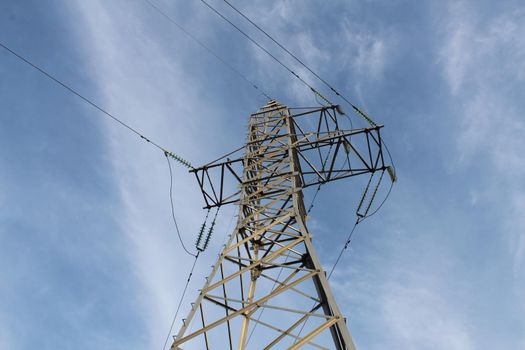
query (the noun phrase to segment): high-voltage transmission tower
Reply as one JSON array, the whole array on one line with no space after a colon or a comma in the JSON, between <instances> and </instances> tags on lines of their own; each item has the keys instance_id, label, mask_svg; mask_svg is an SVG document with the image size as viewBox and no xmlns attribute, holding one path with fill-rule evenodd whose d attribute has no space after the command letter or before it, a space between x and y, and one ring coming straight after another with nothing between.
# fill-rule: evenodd
<instances>
[{"instance_id":1,"label":"high-voltage transmission tower","mask_svg":"<svg viewBox=\"0 0 525 350\"><path fill-rule=\"evenodd\" d=\"M366 173L383 172L388 169L383 158L380 125L373 125L369 128L346 130L340 128L339 118L342 111L334 105L324 107L292 109L272 100L249 118L247 142L244 147L204 166L192 170L197 178L208 209L232 203L240 206L237 225L226 244L178 333L174 338L172 350L279 349L326 349L349 350L355 349L346 321L338 306L314 247L312 235L307 227L307 215L303 195L304 188Z\"/></svg>"}]
</instances>

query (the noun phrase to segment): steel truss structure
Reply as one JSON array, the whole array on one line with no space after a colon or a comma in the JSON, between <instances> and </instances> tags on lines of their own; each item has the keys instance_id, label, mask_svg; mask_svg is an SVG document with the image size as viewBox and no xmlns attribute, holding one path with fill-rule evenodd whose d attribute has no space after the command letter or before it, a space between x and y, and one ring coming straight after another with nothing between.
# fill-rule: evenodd
<instances>
[{"instance_id":1,"label":"steel truss structure","mask_svg":"<svg viewBox=\"0 0 525 350\"><path fill-rule=\"evenodd\" d=\"M312 236L306 225L307 217L302 190L306 187L362 174L385 170L380 132L380 125L369 128L348 130L341 130L339 120L342 112L336 105L316 108L291 109L272 100L257 112L251 115L248 127L248 137L244 147L200 168L193 169L202 191L207 209L233 203L239 205L239 215L236 227L222 251L174 341L171 350L231 349L297 349L301 348L349 350L355 349L346 321L337 305L327 279L312 242ZM234 156L244 150L243 156Z\"/></svg>"}]
</instances>

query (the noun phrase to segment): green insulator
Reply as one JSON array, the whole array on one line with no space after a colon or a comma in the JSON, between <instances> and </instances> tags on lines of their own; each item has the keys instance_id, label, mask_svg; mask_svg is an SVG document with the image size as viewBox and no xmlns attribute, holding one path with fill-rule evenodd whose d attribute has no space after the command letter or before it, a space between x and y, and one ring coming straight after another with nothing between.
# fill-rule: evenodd
<instances>
[{"instance_id":1,"label":"green insulator","mask_svg":"<svg viewBox=\"0 0 525 350\"><path fill-rule=\"evenodd\" d=\"M200 252L203 252L206 248L207 243L202 244L202 239L204 235L206 227L206 224L210 210L208 208L208 210L203 223L200 229L197 240L195 245L197 250ZM209 240L209 238L208 237L205 241ZM212 223L212 227L214 224L215 223Z\"/></svg>"},{"instance_id":2,"label":"green insulator","mask_svg":"<svg viewBox=\"0 0 525 350\"><path fill-rule=\"evenodd\" d=\"M379 179L375 189L371 197L365 212L364 216L366 216L368 213L374 200L376 196L382 180L384 173L384 171L383 171Z\"/></svg>"},{"instance_id":3,"label":"green insulator","mask_svg":"<svg viewBox=\"0 0 525 350\"><path fill-rule=\"evenodd\" d=\"M180 163L181 164L189 168L192 168L191 164L187 161L179 156L171 152L167 151L165 151L165 154L169 156L173 159Z\"/></svg>"},{"instance_id":4,"label":"green insulator","mask_svg":"<svg viewBox=\"0 0 525 350\"><path fill-rule=\"evenodd\" d=\"M376 127L377 125L372 119L365 114L365 113L355 106L352 106L356 112L366 120L371 126Z\"/></svg>"},{"instance_id":5,"label":"green insulator","mask_svg":"<svg viewBox=\"0 0 525 350\"><path fill-rule=\"evenodd\" d=\"M200 232L199 232L197 240L195 244L195 245L198 250L204 233L206 224L204 222L201 227Z\"/></svg>"},{"instance_id":6,"label":"green insulator","mask_svg":"<svg viewBox=\"0 0 525 350\"><path fill-rule=\"evenodd\" d=\"M359 213L364 203L370 187L374 174L372 173L367 184L359 202L356 212L357 215L360 216L365 216Z\"/></svg>"},{"instance_id":7,"label":"green insulator","mask_svg":"<svg viewBox=\"0 0 525 350\"><path fill-rule=\"evenodd\" d=\"M208 246L212 236L214 230L215 222L214 220L211 225L207 235L204 242L204 250L206 250Z\"/></svg>"}]
</instances>

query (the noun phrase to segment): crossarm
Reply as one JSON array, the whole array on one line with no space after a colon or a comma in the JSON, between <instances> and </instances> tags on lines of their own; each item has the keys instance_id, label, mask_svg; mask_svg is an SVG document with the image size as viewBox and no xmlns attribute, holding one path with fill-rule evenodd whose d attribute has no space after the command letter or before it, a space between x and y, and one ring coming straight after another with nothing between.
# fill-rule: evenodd
<instances>
[{"instance_id":1,"label":"crossarm","mask_svg":"<svg viewBox=\"0 0 525 350\"><path fill-rule=\"evenodd\" d=\"M371 128L358 129L345 131L339 130L317 134L313 140L299 138L295 145L302 169L301 174L303 188L322 183L326 183L345 178L386 169L383 153L380 130L383 126L379 125Z\"/></svg>"},{"instance_id":2,"label":"crossarm","mask_svg":"<svg viewBox=\"0 0 525 350\"><path fill-rule=\"evenodd\" d=\"M316 131L308 133L296 132L294 139L297 140L290 146L285 146L279 151L285 151L291 146L296 149L301 168L301 179L303 188L322 183L326 183L345 178L387 169L383 155L380 130L382 125L369 128L346 130ZM241 186L245 181L242 177L246 156L231 159L227 158L223 161L219 160L191 170L196 178L204 199L206 208L210 208L237 202L240 197ZM282 172L268 173L264 178L258 179L258 181L269 181L275 178L285 176ZM280 135L273 138L286 138L290 135Z\"/></svg>"}]
</instances>

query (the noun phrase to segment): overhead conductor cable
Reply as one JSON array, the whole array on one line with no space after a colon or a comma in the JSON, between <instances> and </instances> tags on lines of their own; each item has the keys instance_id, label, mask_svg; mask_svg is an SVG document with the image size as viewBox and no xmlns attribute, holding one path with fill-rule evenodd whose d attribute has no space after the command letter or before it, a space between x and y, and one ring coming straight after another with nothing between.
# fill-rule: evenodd
<instances>
[{"instance_id":1,"label":"overhead conductor cable","mask_svg":"<svg viewBox=\"0 0 525 350\"><path fill-rule=\"evenodd\" d=\"M304 62L291 52L283 45L275 39L263 29L255 23L242 12L227 0L222 0L246 20L277 45L311 73L318 79L334 93L341 98L348 104L362 117L370 124L373 126L378 126L367 114L362 111L355 105L351 102L343 95L339 92L330 84L324 79L320 76L307 65Z\"/></svg>"},{"instance_id":2,"label":"overhead conductor cable","mask_svg":"<svg viewBox=\"0 0 525 350\"><path fill-rule=\"evenodd\" d=\"M0 47L1 47L28 65L42 74L46 77L64 88L85 102L98 110L111 119L138 136L142 139L151 144L166 154L167 152L170 156L179 158L180 159L173 158L190 168L191 166L187 161L181 162L182 159L158 144L158 143L145 136L136 129L123 121L90 99L81 94L76 90L35 64L28 59L13 50L6 45L0 42Z\"/></svg>"},{"instance_id":3,"label":"overhead conductor cable","mask_svg":"<svg viewBox=\"0 0 525 350\"><path fill-rule=\"evenodd\" d=\"M191 164L182 158L164 148L129 125L91 100L81 94L76 90L52 75L29 60L16 52L4 44L0 42L0 47L1 47L48 78L78 97L86 103L90 105L138 136L142 139L164 152L165 155L168 162L170 173L170 193L172 216L177 230L178 236L183 247L186 252L195 258L189 274L181 297L166 340L164 344L163 350L166 346L175 321L177 317L192 276L200 253L193 254L187 250L183 243L174 214L172 193L173 177L171 166L168 158L172 158L188 168L192 168Z\"/></svg>"},{"instance_id":4,"label":"overhead conductor cable","mask_svg":"<svg viewBox=\"0 0 525 350\"><path fill-rule=\"evenodd\" d=\"M193 35L164 11L159 7L149 0L142 0L150 6L158 13L164 17L173 24L188 37L204 49L213 56L219 61L249 84L258 91L269 100L273 100L271 96L252 81L249 79L242 73L230 64L207 45L203 42Z\"/></svg>"},{"instance_id":5,"label":"overhead conductor cable","mask_svg":"<svg viewBox=\"0 0 525 350\"><path fill-rule=\"evenodd\" d=\"M285 64L274 55L261 45L254 39L232 22L216 9L204 0L200 1L216 14L232 26L251 42L264 52L296 78L309 88L314 94L319 97L331 106L333 104L323 95L294 71Z\"/></svg>"}]
</instances>

